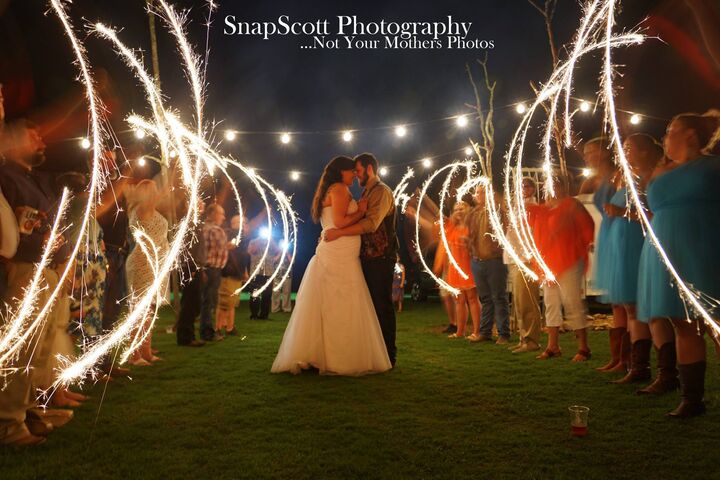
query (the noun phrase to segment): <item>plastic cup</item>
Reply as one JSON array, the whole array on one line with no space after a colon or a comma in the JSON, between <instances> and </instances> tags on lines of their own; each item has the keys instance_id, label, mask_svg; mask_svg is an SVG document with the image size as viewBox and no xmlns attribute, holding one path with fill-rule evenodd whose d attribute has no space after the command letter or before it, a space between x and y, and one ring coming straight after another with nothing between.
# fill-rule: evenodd
<instances>
[{"instance_id":1,"label":"plastic cup","mask_svg":"<svg viewBox=\"0 0 720 480\"><path fill-rule=\"evenodd\" d=\"M582 437L588 435L588 427L589 407L577 405L569 406L569 411L571 419L571 436Z\"/></svg>"}]
</instances>

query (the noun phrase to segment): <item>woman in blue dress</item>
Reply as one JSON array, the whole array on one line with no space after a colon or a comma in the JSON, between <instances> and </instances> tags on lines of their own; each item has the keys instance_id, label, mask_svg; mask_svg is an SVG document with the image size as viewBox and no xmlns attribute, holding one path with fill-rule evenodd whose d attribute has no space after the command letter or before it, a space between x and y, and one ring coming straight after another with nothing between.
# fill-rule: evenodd
<instances>
[{"instance_id":1,"label":"woman in blue dress","mask_svg":"<svg viewBox=\"0 0 720 480\"><path fill-rule=\"evenodd\" d=\"M595 256L594 261L595 268L594 281L596 287L604 292L602 302L608 302L606 293L609 286L608 271L609 258L607 252L609 227L615 219L605 214L604 205L609 204L616 191L614 180L617 175L617 170L612 158L612 154L606 138L602 137L597 137L586 142L583 148L583 158L592 175L584 181L580 188L579 194L593 194L593 203L602 216L602 221L594 245ZM629 350L629 341L625 341L628 346L625 350L626 355L622 355L622 344L627 332L627 319L623 308L613 308L613 327L609 332L611 358L609 362L596 370L606 372L621 372L625 370L626 357Z\"/></svg>"},{"instance_id":2,"label":"woman in blue dress","mask_svg":"<svg viewBox=\"0 0 720 480\"><path fill-rule=\"evenodd\" d=\"M606 297L615 312L619 309L624 310L631 342L631 367L624 377L611 383L623 384L639 382L650 378L650 352L652 344L650 326L636 320L637 285L639 260L644 240L643 230L639 220L638 212L632 207L628 208L628 186L624 186L615 193L610 202L603 206L604 213L612 220L607 235ZM664 153L659 143L649 135L641 134L633 134L626 139L624 147L628 162L637 180L637 187L640 192L644 192L648 181ZM677 377L672 325L663 319L664 332L670 337L669 342L662 351L664 360L675 373L662 384L668 389L677 389ZM662 393L653 391L643 393Z\"/></svg>"},{"instance_id":3,"label":"woman in blue dress","mask_svg":"<svg viewBox=\"0 0 720 480\"><path fill-rule=\"evenodd\" d=\"M675 117L668 126L664 141L666 154L673 162L672 168L656 176L648 187L648 205L653 214L652 227L672 265L684 282L695 290L711 297L720 298L720 284L717 280L717 273L720 269L720 250L717 245L717 239L720 234L720 195L717 190L720 183L720 157L708 154L712 147L710 143L720 126L720 119L716 116L691 114L682 114ZM675 329L677 355L682 395L682 402L669 416L684 418L699 415L706 411L703 400L706 363L706 346L703 334L705 327L699 314L683 301L673 279L654 246L646 238L640 258L638 290L638 319L651 322L659 318L670 318Z\"/></svg>"}]
</instances>

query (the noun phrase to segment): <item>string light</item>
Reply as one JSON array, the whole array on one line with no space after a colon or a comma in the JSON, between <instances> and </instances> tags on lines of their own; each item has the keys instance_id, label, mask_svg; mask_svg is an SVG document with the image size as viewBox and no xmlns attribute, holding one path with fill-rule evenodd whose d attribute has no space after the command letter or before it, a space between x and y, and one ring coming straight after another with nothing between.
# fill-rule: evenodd
<instances>
[{"instance_id":1,"label":"string light","mask_svg":"<svg viewBox=\"0 0 720 480\"><path fill-rule=\"evenodd\" d=\"M378 172L380 176L386 176L388 173L388 169L385 167L380 167Z\"/></svg>"},{"instance_id":2,"label":"string light","mask_svg":"<svg viewBox=\"0 0 720 480\"><path fill-rule=\"evenodd\" d=\"M519 114L525 114L527 110L527 106L523 103L518 103L515 107L515 111Z\"/></svg>"},{"instance_id":3,"label":"string light","mask_svg":"<svg viewBox=\"0 0 720 480\"><path fill-rule=\"evenodd\" d=\"M290 174L290 176L291 180L296 181L298 181L300 178L300 173L297 171L292 171Z\"/></svg>"},{"instance_id":4,"label":"string light","mask_svg":"<svg viewBox=\"0 0 720 480\"><path fill-rule=\"evenodd\" d=\"M407 130L405 126L401 125L396 127L394 131L396 136L401 138L406 136L407 132Z\"/></svg>"},{"instance_id":5,"label":"string light","mask_svg":"<svg viewBox=\"0 0 720 480\"><path fill-rule=\"evenodd\" d=\"M456 125L461 128L465 128L468 124L468 120L466 115L461 115L456 118Z\"/></svg>"},{"instance_id":6,"label":"string light","mask_svg":"<svg viewBox=\"0 0 720 480\"><path fill-rule=\"evenodd\" d=\"M590 103L584 100L581 102L579 107L582 112L586 112L590 111L591 107Z\"/></svg>"},{"instance_id":7,"label":"string light","mask_svg":"<svg viewBox=\"0 0 720 480\"><path fill-rule=\"evenodd\" d=\"M231 142L235 140L237 136L236 132L232 130L226 130L224 135L226 140Z\"/></svg>"},{"instance_id":8,"label":"string light","mask_svg":"<svg viewBox=\"0 0 720 480\"><path fill-rule=\"evenodd\" d=\"M630 118L630 123L633 125L637 125L641 123L642 119L642 117L638 114L632 114Z\"/></svg>"},{"instance_id":9,"label":"string light","mask_svg":"<svg viewBox=\"0 0 720 480\"><path fill-rule=\"evenodd\" d=\"M351 142L353 139L353 132L351 131L345 131L344 133L343 131L342 137L343 141L347 142Z\"/></svg>"},{"instance_id":10,"label":"string light","mask_svg":"<svg viewBox=\"0 0 720 480\"><path fill-rule=\"evenodd\" d=\"M89 139L87 138L82 138L80 142L80 147L86 150L87 150L91 147L91 143Z\"/></svg>"},{"instance_id":11,"label":"string light","mask_svg":"<svg viewBox=\"0 0 720 480\"><path fill-rule=\"evenodd\" d=\"M290 133L286 132L285 132L281 134L280 139L283 144L289 144L291 141L291 137Z\"/></svg>"}]
</instances>

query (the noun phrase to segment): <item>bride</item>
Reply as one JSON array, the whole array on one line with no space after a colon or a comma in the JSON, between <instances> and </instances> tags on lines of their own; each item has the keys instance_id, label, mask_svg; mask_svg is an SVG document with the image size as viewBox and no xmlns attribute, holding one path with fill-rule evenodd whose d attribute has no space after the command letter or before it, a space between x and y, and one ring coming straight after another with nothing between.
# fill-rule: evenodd
<instances>
[{"instance_id":1,"label":"bride","mask_svg":"<svg viewBox=\"0 0 720 480\"><path fill-rule=\"evenodd\" d=\"M359 253L361 241L359 236L347 236L332 242L320 241L314 257L310 260L298 291L296 305L288 324L271 371L276 373L288 371L294 374L313 367L319 370L320 374L355 376L390 370L391 366L371 298L361 268ZM354 179L354 162L351 158L339 156L330 161L325 168L314 196L311 213L314 221L322 223L323 231L334 228L343 228L359 221L364 215L368 204L363 200L356 202L348 189Z\"/></svg>"}]
</instances>

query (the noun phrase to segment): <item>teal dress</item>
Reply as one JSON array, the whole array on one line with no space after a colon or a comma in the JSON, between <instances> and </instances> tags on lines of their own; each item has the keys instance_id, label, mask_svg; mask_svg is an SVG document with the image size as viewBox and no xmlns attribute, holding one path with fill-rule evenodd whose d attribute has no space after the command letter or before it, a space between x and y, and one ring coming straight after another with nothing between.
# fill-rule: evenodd
<instances>
[{"instance_id":1,"label":"teal dress","mask_svg":"<svg viewBox=\"0 0 720 480\"><path fill-rule=\"evenodd\" d=\"M720 156L701 156L657 177L648 187L648 206L654 215L651 225L675 269L686 284L693 286L695 290L714 298L720 298L720 282L717 277L720 270L720 248L718 242L720 238ZM693 311L687 310L670 275L650 240L646 237L641 254L639 270L637 313L638 319L647 322L652 318L662 317L683 318L696 316Z\"/></svg>"},{"instance_id":2,"label":"teal dress","mask_svg":"<svg viewBox=\"0 0 720 480\"><path fill-rule=\"evenodd\" d=\"M635 304L637 300L638 272L640 257L644 241L643 229L640 223L623 217L616 217L610 225L607 238L608 242L608 267L607 277L609 281L607 288L607 298L610 303L616 305ZM610 203L623 209L627 208L627 188L623 187L614 194Z\"/></svg>"},{"instance_id":3,"label":"teal dress","mask_svg":"<svg viewBox=\"0 0 720 480\"><path fill-rule=\"evenodd\" d=\"M608 236L610 228L615 219L607 215L604 209L604 205L610 202L615 192L615 187L609 179L605 179L598 187L593 196L593 203L600 213L602 217L601 224L595 242L595 268L594 283L596 287L604 292L601 296L601 301L607 303L610 301L607 294L610 286L610 274L609 267L610 259L608 249L609 244L608 240Z\"/></svg>"}]
</instances>

